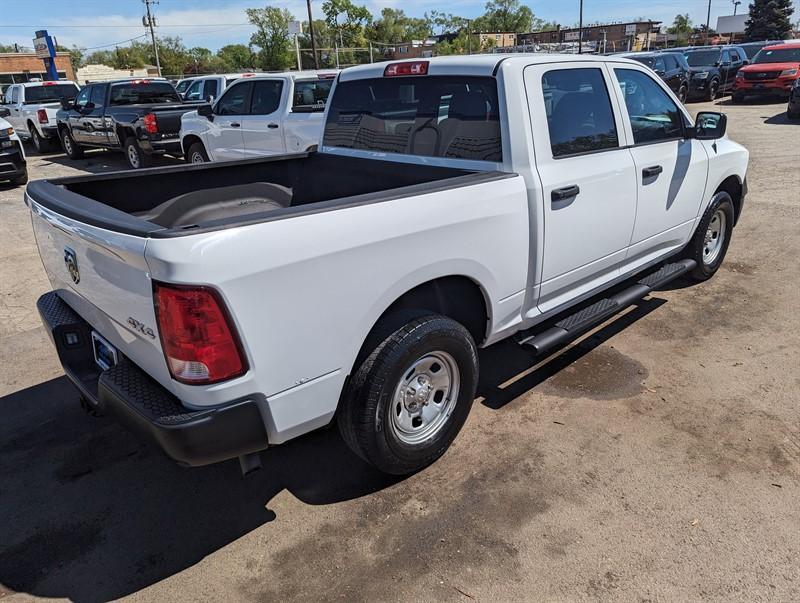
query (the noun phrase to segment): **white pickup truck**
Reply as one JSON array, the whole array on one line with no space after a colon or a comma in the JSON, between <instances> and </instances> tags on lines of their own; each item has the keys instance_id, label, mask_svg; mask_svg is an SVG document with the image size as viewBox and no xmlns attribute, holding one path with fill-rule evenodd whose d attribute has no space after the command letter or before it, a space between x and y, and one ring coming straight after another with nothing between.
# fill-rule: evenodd
<instances>
[{"instance_id":1,"label":"white pickup truck","mask_svg":"<svg viewBox=\"0 0 800 603\"><path fill-rule=\"evenodd\" d=\"M238 160L268 155L305 151L317 145L322 129L325 106L337 71L306 71L266 74L246 74L233 82L213 105L205 105L182 116L180 133L182 147L187 163L197 163ZM192 85L184 96L188 101L196 83Z\"/></svg>"},{"instance_id":2,"label":"white pickup truck","mask_svg":"<svg viewBox=\"0 0 800 603\"><path fill-rule=\"evenodd\" d=\"M478 381L477 349L510 337L540 355L588 330L680 274L701 281L712 276L723 260L745 200L748 151L725 137L726 116L701 112L695 122L655 73L637 62L611 57L492 55L383 63L350 68L338 75L327 110L319 152L222 163L37 181L28 185L26 197L39 250L54 291L39 299L39 310L66 372L92 409L111 412L138 431L151 436L174 460L193 466L238 457L245 472L259 465L258 452L336 421L355 453L386 472L402 474L427 466L446 450L467 419Z\"/></svg>"},{"instance_id":3,"label":"white pickup truck","mask_svg":"<svg viewBox=\"0 0 800 603\"><path fill-rule=\"evenodd\" d=\"M61 80L59 81L43 81L14 84L8 87L0 107L8 110L9 114L5 119L12 125L21 138L31 140L37 152L44 153L52 150L59 145L59 140L56 114L61 108L62 100L75 99L80 89L73 81Z\"/></svg>"}]
</instances>

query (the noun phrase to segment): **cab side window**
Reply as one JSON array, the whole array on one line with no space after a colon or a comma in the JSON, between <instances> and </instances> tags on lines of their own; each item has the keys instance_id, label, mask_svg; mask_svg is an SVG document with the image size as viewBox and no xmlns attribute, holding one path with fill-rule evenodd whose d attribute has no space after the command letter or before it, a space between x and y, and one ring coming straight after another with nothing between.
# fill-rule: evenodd
<instances>
[{"instance_id":1,"label":"cab side window","mask_svg":"<svg viewBox=\"0 0 800 603\"><path fill-rule=\"evenodd\" d=\"M722 65L726 65L731 63L731 53L727 50L726 50L722 52L722 53L720 61Z\"/></svg>"},{"instance_id":2,"label":"cab side window","mask_svg":"<svg viewBox=\"0 0 800 603\"><path fill-rule=\"evenodd\" d=\"M252 86L251 82L244 82L239 84L235 84L228 88L215 107L215 113L222 115L242 115L246 114L248 109L247 104L250 95L249 91Z\"/></svg>"},{"instance_id":3,"label":"cab side window","mask_svg":"<svg viewBox=\"0 0 800 603\"><path fill-rule=\"evenodd\" d=\"M554 158L615 148L619 146L617 131L609 95L601 69L595 68L554 69L543 74L542 83L551 147Z\"/></svg>"},{"instance_id":4,"label":"cab side window","mask_svg":"<svg viewBox=\"0 0 800 603\"><path fill-rule=\"evenodd\" d=\"M250 114L255 115L268 115L274 113L279 108L283 83L279 80L259 80L254 82L251 105Z\"/></svg>"},{"instance_id":5,"label":"cab side window","mask_svg":"<svg viewBox=\"0 0 800 603\"><path fill-rule=\"evenodd\" d=\"M15 86L11 88L10 103L12 104L16 104L19 102L20 92L19 94L20 88L19 86Z\"/></svg>"},{"instance_id":6,"label":"cab side window","mask_svg":"<svg viewBox=\"0 0 800 603\"><path fill-rule=\"evenodd\" d=\"M103 108L105 101L106 86L98 85L93 87L91 92L90 101L94 106L94 108Z\"/></svg>"},{"instance_id":7,"label":"cab side window","mask_svg":"<svg viewBox=\"0 0 800 603\"><path fill-rule=\"evenodd\" d=\"M80 91L75 100L74 104L76 108L81 108L85 106L89 101L93 86L87 86Z\"/></svg>"},{"instance_id":8,"label":"cab side window","mask_svg":"<svg viewBox=\"0 0 800 603\"><path fill-rule=\"evenodd\" d=\"M201 100L202 93L204 81L202 80L195 80L187 90L184 95L185 100L189 101L196 100Z\"/></svg>"},{"instance_id":9,"label":"cab side window","mask_svg":"<svg viewBox=\"0 0 800 603\"><path fill-rule=\"evenodd\" d=\"M203 89L202 98L204 100L210 97L218 98L218 83L216 79L210 79L205 81Z\"/></svg>"},{"instance_id":10,"label":"cab side window","mask_svg":"<svg viewBox=\"0 0 800 603\"><path fill-rule=\"evenodd\" d=\"M627 69L613 69L624 97L625 103L632 127L635 144L643 144L675 139L683 137L683 120L681 112L673 101L660 85L648 75L637 70Z\"/></svg>"}]
</instances>

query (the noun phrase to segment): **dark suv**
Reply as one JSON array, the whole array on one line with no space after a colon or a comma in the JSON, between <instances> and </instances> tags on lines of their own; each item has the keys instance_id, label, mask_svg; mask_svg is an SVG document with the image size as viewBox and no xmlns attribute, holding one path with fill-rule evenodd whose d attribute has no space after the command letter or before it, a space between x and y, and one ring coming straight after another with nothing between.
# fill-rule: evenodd
<instances>
[{"instance_id":1,"label":"dark suv","mask_svg":"<svg viewBox=\"0 0 800 603\"><path fill-rule=\"evenodd\" d=\"M689 90L690 68L683 55L676 53L667 53L653 52L651 53L639 53L627 55L630 58L646 65L654 70L676 94L681 102L685 102L687 98Z\"/></svg>"},{"instance_id":2,"label":"dark suv","mask_svg":"<svg viewBox=\"0 0 800 603\"><path fill-rule=\"evenodd\" d=\"M690 81L688 99L702 99L710 101L715 99L720 94L727 93L733 89L736 74L740 68L748 63L747 55L742 47L730 45L714 46L699 47L683 51L683 55L686 59L690 68Z\"/></svg>"}]
</instances>

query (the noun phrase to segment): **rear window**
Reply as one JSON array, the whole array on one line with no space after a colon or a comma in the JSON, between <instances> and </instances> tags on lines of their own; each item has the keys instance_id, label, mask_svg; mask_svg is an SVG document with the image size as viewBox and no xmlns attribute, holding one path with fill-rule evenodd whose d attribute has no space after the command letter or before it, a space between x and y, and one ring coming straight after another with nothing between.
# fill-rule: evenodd
<instances>
[{"instance_id":1,"label":"rear window","mask_svg":"<svg viewBox=\"0 0 800 603\"><path fill-rule=\"evenodd\" d=\"M294 86L293 105L294 108L300 107L309 108L319 106L324 106L330 93L333 83L333 79L324 80L296 81Z\"/></svg>"},{"instance_id":2,"label":"rear window","mask_svg":"<svg viewBox=\"0 0 800 603\"><path fill-rule=\"evenodd\" d=\"M340 82L331 101L324 136L324 145L370 151L498 162L503 160L496 80L490 77L439 76L412 76L368 79Z\"/></svg>"},{"instance_id":3,"label":"rear window","mask_svg":"<svg viewBox=\"0 0 800 603\"><path fill-rule=\"evenodd\" d=\"M168 82L161 82L143 81L118 84L112 85L110 103L113 105L121 105L136 104L182 102L180 97L173 86Z\"/></svg>"},{"instance_id":4,"label":"rear window","mask_svg":"<svg viewBox=\"0 0 800 603\"><path fill-rule=\"evenodd\" d=\"M57 102L65 98L75 98L79 90L75 84L50 84L52 85L33 86L25 88L25 103Z\"/></svg>"}]
</instances>

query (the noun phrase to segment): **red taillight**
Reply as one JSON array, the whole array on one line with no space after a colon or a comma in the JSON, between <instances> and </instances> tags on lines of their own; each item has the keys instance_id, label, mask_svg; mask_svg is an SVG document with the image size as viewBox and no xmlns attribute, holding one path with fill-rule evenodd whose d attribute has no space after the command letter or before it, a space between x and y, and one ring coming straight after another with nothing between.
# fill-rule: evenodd
<instances>
[{"instance_id":1,"label":"red taillight","mask_svg":"<svg viewBox=\"0 0 800 603\"><path fill-rule=\"evenodd\" d=\"M50 121L49 120L47 113L45 109L39 109L37 112L37 117L40 124L46 124Z\"/></svg>"},{"instance_id":2,"label":"red taillight","mask_svg":"<svg viewBox=\"0 0 800 603\"><path fill-rule=\"evenodd\" d=\"M144 116L143 121L145 130L149 133L153 134L158 132L158 126L157 117L154 113L149 113Z\"/></svg>"},{"instance_id":3,"label":"red taillight","mask_svg":"<svg viewBox=\"0 0 800 603\"><path fill-rule=\"evenodd\" d=\"M172 377L178 381L189 384L208 384L230 379L243 375L247 370L247 365L234 327L217 292L207 287L189 287L160 284L156 283L154 291L156 314L163 351Z\"/></svg>"},{"instance_id":4,"label":"red taillight","mask_svg":"<svg viewBox=\"0 0 800 603\"><path fill-rule=\"evenodd\" d=\"M136 85L145 85L150 83L150 79L135 79L130 82L131 84Z\"/></svg>"},{"instance_id":5,"label":"red taillight","mask_svg":"<svg viewBox=\"0 0 800 603\"><path fill-rule=\"evenodd\" d=\"M392 63L387 66L384 71L384 77L396 76L419 75L427 75L429 62L427 61L408 61L410 62Z\"/></svg>"}]
</instances>

